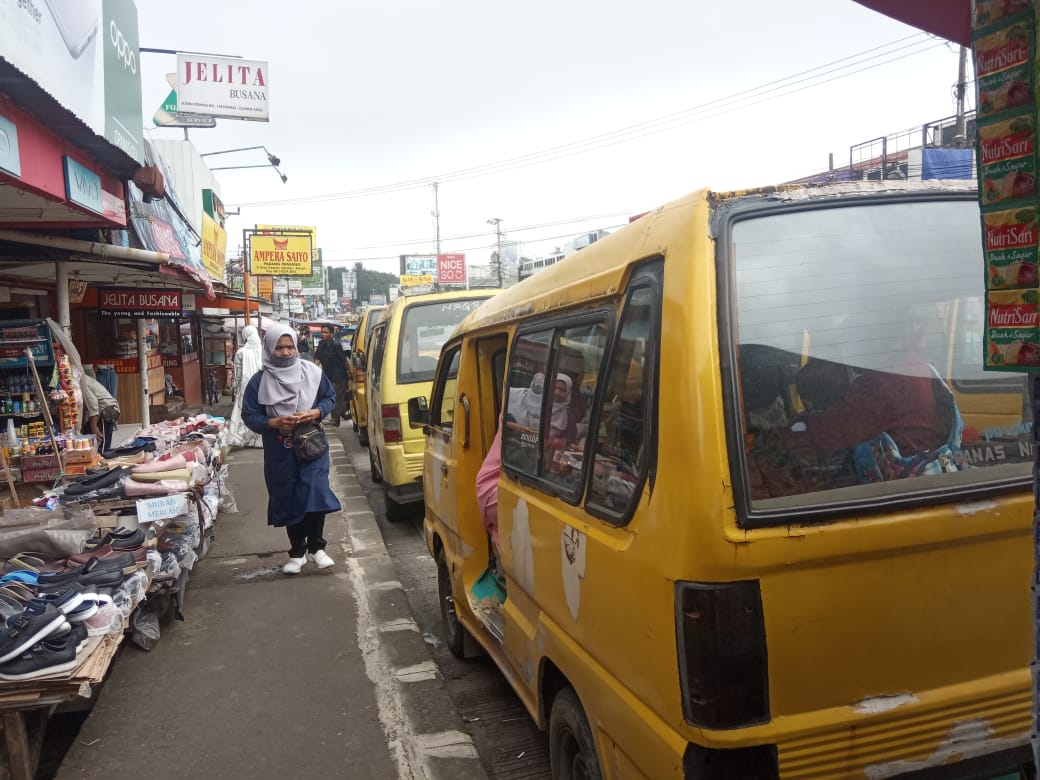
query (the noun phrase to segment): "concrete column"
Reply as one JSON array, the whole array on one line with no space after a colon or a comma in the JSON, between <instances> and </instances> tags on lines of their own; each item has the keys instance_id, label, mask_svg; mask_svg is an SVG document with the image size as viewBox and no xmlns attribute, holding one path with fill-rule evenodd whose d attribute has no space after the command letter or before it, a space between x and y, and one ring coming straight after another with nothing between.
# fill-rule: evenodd
<instances>
[{"instance_id":1,"label":"concrete column","mask_svg":"<svg viewBox=\"0 0 1040 780\"><path fill-rule=\"evenodd\" d=\"M68 273L68 264L64 262L55 262L55 274L57 290L57 320L66 335L71 337L71 322Z\"/></svg>"},{"instance_id":2,"label":"concrete column","mask_svg":"<svg viewBox=\"0 0 1040 780\"><path fill-rule=\"evenodd\" d=\"M150 423L150 393L148 383L148 363L146 331L146 321L142 318L137 318L137 333L139 368L141 378L142 396L142 427L148 427Z\"/></svg>"}]
</instances>

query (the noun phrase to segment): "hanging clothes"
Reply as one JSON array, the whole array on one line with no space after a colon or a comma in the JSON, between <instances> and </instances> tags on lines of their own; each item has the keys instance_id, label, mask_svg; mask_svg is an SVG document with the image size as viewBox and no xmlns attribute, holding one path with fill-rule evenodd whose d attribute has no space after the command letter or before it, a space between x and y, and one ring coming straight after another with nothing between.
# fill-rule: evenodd
<instances>
[{"instance_id":1,"label":"hanging clothes","mask_svg":"<svg viewBox=\"0 0 1040 780\"><path fill-rule=\"evenodd\" d=\"M252 377L262 369L262 347L258 331L254 326L245 326L241 333L242 345L236 353L234 359L233 382L233 408L228 427L228 440L231 447L258 448L263 447L262 436L248 428L242 419L242 405L245 389Z\"/></svg>"}]
</instances>

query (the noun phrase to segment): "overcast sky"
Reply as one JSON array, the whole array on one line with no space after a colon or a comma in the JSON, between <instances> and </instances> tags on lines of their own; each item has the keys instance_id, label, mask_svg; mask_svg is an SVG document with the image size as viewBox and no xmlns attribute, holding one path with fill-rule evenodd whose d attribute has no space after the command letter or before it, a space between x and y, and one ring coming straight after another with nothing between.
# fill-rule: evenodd
<instances>
[{"instance_id":1,"label":"overcast sky","mask_svg":"<svg viewBox=\"0 0 1040 780\"><path fill-rule=\"evenodd\" d=\"M523 254L537 257L580 231L623 224L628 217L706 185L719 190L770 184L824 170L831 152L838 166L847 161L851 145L953 114L958 49L846 0L733 0L723 3L646 0L638 4L601 0L536 0L504 5L468 0L353 3L272 0L226 3L198 0L164 3L138 0L141 46L227 54L270 61L270 123L219 120L216 129L190 131L201 153L262 144L281 158L287 185L270 168L219 172L224 201L243 212L229 223L229 251L243 228L258 223L315 225L327 262L363 261L371 269L396 271L398 254L434 251L433 190L426 181L440 176L441 251L466 253L471 263L486 263L495 237L486 220L499 217L506 238L523 241ZM170 90L163 75L174 71L173 56L141 54L145 125ZM266 160L259 151L210 158L211 165L258 164ZM550 156L516 160L509 170L488 170L489 165L567 146ZM377 195L358 191L415 181L420 185ZM152 128L152 138L178 138L182 131ZM340 193L350 197L306 201ZM639 126L621 138L615 132Z\"/></svg>"}]
</instances>

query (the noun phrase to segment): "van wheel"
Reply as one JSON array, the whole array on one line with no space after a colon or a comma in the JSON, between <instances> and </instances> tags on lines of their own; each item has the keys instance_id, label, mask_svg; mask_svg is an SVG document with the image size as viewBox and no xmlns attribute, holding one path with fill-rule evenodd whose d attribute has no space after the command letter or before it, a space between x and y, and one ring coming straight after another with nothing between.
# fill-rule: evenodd
<instances>
[{"instance_id":1,"label":"van wheel","mask_svg":"<svg viewBox=\"0 0 1040 780\"><path fill-rule=\"evenodd\" d=\"M378 471L372 451L369 448L369 456L372 481L377 484L382 482L382 474Z\"/></svg>"},{"instance_id":2,"label":"van wheel","mask_svg":"<svg viewBox=\"0 0 1040 780\"><path fill-rule=\"evenodd\" d=\"M465 651L466 639L465 630L459 621L456 613L452 585L444 551L442 547L437 553L436 562L438 574L438 586L442 627L442 634L445 644L454 656L458 658L466 657Z\"/></svg>"},{"instance_id":3,"label":"van wheel","mask_svg":"<svg viewBox=\"0 0 1040 780\"><path fill-rule=\"evenodd\" d=\"M359 444L364 447L369 447L369 439L367 431L367 427L356 427L356 429L358 434Z\"/></svg>"},{"instance_id":4,"label":"van wheel","mask_svg":"<svg viewBox=\"0 0 1040 780\"><path fill-rule=\"evenodd\" d=\"M389 490L384 483L385 508L386 507L385 513L388 521L393 522L401 521L407 518L408 514L407 508L402 504L392 498L389 493Z\"/></svg>"},{"instance_id":5,"label":"van wheel","mask_svg":"<svg viewBox=\"0 0 1040 780\"><path fill-rule=\"evenodd\" d=\"M553 780L602 780L602 774L591 730L575 691L568 687L560 691L553 701L549 724L549 742L551 771Z\"/></svg>"}]
</instances>

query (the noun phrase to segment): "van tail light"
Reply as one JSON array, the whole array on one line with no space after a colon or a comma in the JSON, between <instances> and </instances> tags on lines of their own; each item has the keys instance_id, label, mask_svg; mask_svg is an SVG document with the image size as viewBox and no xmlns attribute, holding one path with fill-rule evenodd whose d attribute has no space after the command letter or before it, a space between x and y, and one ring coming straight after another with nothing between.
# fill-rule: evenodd
<instances>
[{"instance_id":1,"label":"van tail light","mask_svg":"<svg viewBox=\"0 0 1040 780\"><path fill-rule=\"evenodd\" d=\"M710 729L730 729L768 722L770 718L764 616L759 581L752 580L722 583L678 582L676 586L676 616L678 661L684 715L689 724Z\"/></svg>"},{"instance_id":2,"label":"van tail light","mask_svg":"<svg viewBox=\"0 0 1040 780\"><path fill-rule=\"evenodd\" d=\"M402 432L399 404L386 404L381 406L381 413L383 424L383 437L385 443L398 443L402 441Z\"/></svg>"}]
</instances>

